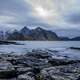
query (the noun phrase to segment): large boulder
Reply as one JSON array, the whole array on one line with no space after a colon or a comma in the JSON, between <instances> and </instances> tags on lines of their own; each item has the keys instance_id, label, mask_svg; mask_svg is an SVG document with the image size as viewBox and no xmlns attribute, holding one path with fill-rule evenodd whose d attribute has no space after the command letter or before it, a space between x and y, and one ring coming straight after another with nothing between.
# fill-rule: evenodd
<instances>
[{"instance_id":1,"label":"large boulder","mask_svg":"<svg viewBox=\"0 0 80 80\"><path fill-rule=\"evenodd\" d=\"M0 78L12 78L17 76L17 73L11 63L7 61L0 61Z\"/></svg>"}]
</instances>

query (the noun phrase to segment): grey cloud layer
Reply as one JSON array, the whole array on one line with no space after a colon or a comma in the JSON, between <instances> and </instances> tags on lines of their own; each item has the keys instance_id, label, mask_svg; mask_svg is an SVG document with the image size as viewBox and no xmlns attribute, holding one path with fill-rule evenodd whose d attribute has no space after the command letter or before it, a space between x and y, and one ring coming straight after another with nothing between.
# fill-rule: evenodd
<instances>
[{"instance_id":1,"label":"grey cloud layer","mask_svg":"<svg viewBox=\"0 0 80 80\"><path fill-rule=\"evenodd\" d=\"M22 0L1 0L0 3L0 23L1 21L0 26L1 24L5 24L5 26L6 26L10 24L17 25L27 25L25 24L33 21L35 21L33 22L37 21L37 19L33 17L30 13L31 13L31 9L29 5L27 4Z\"/></svg>"},{"instance_id":2,"label":"grey cloud layer","mask_svg":"<svg viewBox=\"0 0 80 80\"><path fill-rule=\"evenodd\" d=\"M80 23L80 12L77 13L75 12L67 16L66 17L67 22L68 22L75 25L79 25Z\"/></svg>"},{"instance_id":3,"label":"grey cloud layer","mask_svg":"<svg viewBox=\"0 0 80 80\"><path fill-rule=\"evenodd\" d=\"M66 0L68 1L62 0L50 0L52 1L47 0L45 1L49 2L49 6L48 4L47 6L43 0L4 0L0 0L0 25L9 26L7 27L12 26L23 26L27 24L47 24L47 23L54 26L54 25L58 26L55 28L70 28L71 25L71 28L75 28L72 26L76 25L74 26L79 26L80 22L80 0ZM37 6L37 1L38 1L38 6L39 4L48 9L52 10L52 14L51 12L52 15L54 11L56 15L54 16L55 15L53 15L49 18L48 19L46 18L45 20L36 16L38 15L35 12L35 16L31 13L34 13L33 8L36 4ZM54 22L54 20L55 18L56 20L55 21L57 22ZM59 16L55 17L57 15ZM54 6L51 5L53 4ZM44 6L43 4L44 2ZM57 20L56 18L58 18ZM66 15L68 16L65 16ZM66 26L68 27L65 27Z\"/></svg>"}]
</instances>

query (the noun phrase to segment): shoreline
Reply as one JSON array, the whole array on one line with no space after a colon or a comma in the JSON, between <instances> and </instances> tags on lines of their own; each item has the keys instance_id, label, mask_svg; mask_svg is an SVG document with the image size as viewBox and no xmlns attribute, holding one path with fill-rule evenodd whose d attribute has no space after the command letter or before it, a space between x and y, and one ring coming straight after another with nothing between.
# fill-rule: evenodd
<instances>
[{"instance_id":1,"label":"shoreline","mask_svg":"<svg viewBox=\"0 0 80 80\"><path fill-rule=\"evenodd\" d=\"M23 55L7 54L0 54L0 78L1 80L5 79L6 80L6 79L11 80L46 80L44 79L49 80L76 80L80 77L79 72L80 74L80 60L69 60L65 55L65 58L63 59L57 59L53 57L52 56L50 53L40 50L32 50L32 52L26 52L28 53ZM52 52L55 53L57 52Z\"/></svg>"}]
</instances>

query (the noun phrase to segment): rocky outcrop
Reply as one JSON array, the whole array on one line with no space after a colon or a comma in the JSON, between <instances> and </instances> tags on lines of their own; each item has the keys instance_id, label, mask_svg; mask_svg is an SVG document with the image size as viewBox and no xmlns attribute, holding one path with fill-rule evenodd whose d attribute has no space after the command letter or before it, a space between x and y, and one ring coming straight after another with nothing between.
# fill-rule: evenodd
<instances>
[{"instance_id":1,"label":"rocky outcrop","mask_svg":"<svg viewBox=\"0 0 80 80\"><path fill-rule=\"evenodd\" d=\"M9 80L79 80L80 76L80 60L73 60L69 59L66 57L62 59L58 58L60 59L57 58L57 59L51 56L53 55L51 54L46 50L47 51L41 50L33 50L30 52L26 52L28 53L23 55L7 54L0 54L0 80L4 80L2 79ZM54 55L57 51L55 52L54 50L53 53Z\"/></svg>"},{"instance_id":2,"label":"rocky outcrop","mask_svg":"<svg viewBox=\"0 0 80 80\"><path fill-rule=\"evenodd\" d=\"M70 49L76 50L80 50L80 48L78 47L70 47Z\"/></svg>"},{"instance_id":3,"label":"rocky outcrop","mask_svg":"<svg viewBox=\"0 0 80 80\"><path fill-rule=\"evenodd\" d=\"M79 76L80 68L79 66L80 64L76 65L78 64L72 64L74 65L69 64L71 65L63 66L59 66L53 67L45 68L42 70L41 71L40 75L38 76L41 76L42 80L46 80L44 79L49 80L47 79L52 80L77 80Z\"/></svg>"},{"instance_id":4,"label":"rocky outcrop","mask_svg":"<svg viewBox=\"0 0 80 80\"><path fill-rule=\"evenodd\" d=\"M10 78L18 76L17 75L16 71L11 63L7 61L0 61L0 78L2 79L7 78L5 79Z\"/></svg>"},{"instance_id":5,"label":"rocky outcrop","mask_svg":"<svg viewBox=\"0 0 80 80\"><path fill-rule=\"evenodd\" d=\"M5 44L3 45L13 44L18 45L18 43L13 41L4 41L0 40L0 45L1 45Z\"/></svg>"}]
</instances>

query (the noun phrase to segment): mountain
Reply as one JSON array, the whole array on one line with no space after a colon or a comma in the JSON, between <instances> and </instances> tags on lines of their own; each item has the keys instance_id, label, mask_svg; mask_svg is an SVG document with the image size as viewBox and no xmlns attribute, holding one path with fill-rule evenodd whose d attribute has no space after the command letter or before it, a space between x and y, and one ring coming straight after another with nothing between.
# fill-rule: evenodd
<instances>
[{"instance_id":1,"label":"mountain","mask_svg":"<svg viewBox=\"0 0 80 80\"><path fill-rule=\"evenodd\" d=\"M39 27L35 28L37 29L32 30L32 36L34 40L58 40L59 39L57 35L53 32L52 31L48 31Z\"/></svg>"},{"instance_id":2,"label":"mountain","mask_svg":"<svg viewBox=\"0 0 80 80\"><path fill-rule=\"evenodd\" d=\"M20 33L24 35L24 36L27 35L31 34L31 30L25 26L25 27L20 30Z\"/></svg>"},{"instance_id":3,"label":"mountain","mask_svg":"<svg viewBox=\"0 0 80 80\"><path fill-rule=\"evenodd\" d=\"M40 27L38 27L34 29L30 29L25 26L25 28L24 26L21 30L17 31L19 30L9 31L10 32L6 31L8 32L0 31L0 40L42 40L47 41L45 40L54 41L80 41L80 37L69 38L67 37L61 37L57 36L57 34L56 33L49 30L46 30Z\"/></svg>"},{"instance_id":4,"label":"mountain","mask_svg":"<svg viewBox=\"0 0 80 80\"><path fill-rule=\"evenodd\" d=\"M30 30L29 28L25 27L23 28L19 31L17 31L17 30L10 34L7 39L10 40L59 40L59 37L56 35L57 34L51 31L46 30L42 28L38 27L36 29L32 29Z\"/></svg>"},{"instance_id":5,"label":"mountain","mask_svg":"<svg viewBox=\"0 0 80 80\"><path fill-rule=\"evenodd\" d=\"M13 33L10 33L7 38L7 40L23 40L24 38L24 37L21 33L16 30L14 30Z\"/></svg>"},{"instance_id":6,"label":"mountain","mask_svg":"<svg viewBox=\"0 0 80 80\"><path fill-rule=\"evenodd\" d=\"M80 37L76 37L74 38L70 39L73 41L80 41Z\"/></svg>"},{"instance_id":7,"label":"mountain","mask_svg":"<svg viewBox=\"0 0 80 80\"><path fill-rule=\"evenodd\" d=\"M26 34L25 35L23 30L22 32L20 31L14 30L13 32L8 35L7 40L32 40L32 38Z\"/></svg>"},{"instance_id":8,"label":"mountain","mask_svg":"<svg viewBox=\"0 0 80 80\"><path fill-rule=\"evenodd\" d=\"M58 38L62 41L70 41L71 39L67 37L60 37Z\"/></svg>"}]
</instances>

